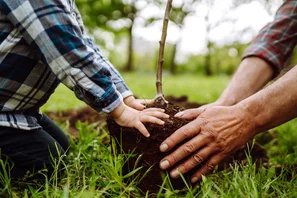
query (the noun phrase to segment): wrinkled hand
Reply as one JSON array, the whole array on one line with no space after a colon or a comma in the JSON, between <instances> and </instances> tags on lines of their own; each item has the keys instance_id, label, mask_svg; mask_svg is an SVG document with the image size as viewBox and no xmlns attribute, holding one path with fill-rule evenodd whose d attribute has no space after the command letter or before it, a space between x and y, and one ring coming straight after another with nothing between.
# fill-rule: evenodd
<instances>
[{"instance_id":1,"label":"wrinkled hand","mask_svg":"<svg viewBox=\"0 0 297 198\"><path fill-rule=\"evenodd\" d=\"M179 118L184 119L192 120L196 118L203 112L208 108L218 106L228 106L230 105L225 105L224 103L219 101L215 101L215 102L200 106L199 108L194 108L186 110L183 111L176 114L175 117Z\"/></svg>"},{"instance_id":2,"label":"wrinkled hand","mask_svg":"<svg viewBox=\"0 0 297 198\"><path fill-rule=\"evenodd\" d=\"M124 99L124 103L130 107L135 109L138 110L143 110L147 104L150 104L154 102L154 100L139 99L135 99L135 97L131 95L132 96L129 96Z\"/></svg>"},{"instance_id":3,"label":"wrinkled hand","mask_svg":"<svg viewBox=\"0 0 297 198\"><path fill-rule=\"evenodd\" d=\"M201 179L203 175L211 173L219 162L243 146L255 135L253 121L245 111L238 105L228 107L216 106L205 108L192 109L181 112L176 115L176 117L184 119L192 119L196 117L197 118L176 131L160 145L160 150L163 152L168 151L184 140L190 138L189 140L163 159L160 163L161 169L166 169L175 165L176 163L190 155L190 157L171 171L171 177L176 178L192 169L201 164L203 165L196 171L191 180L194 183Z\"/></svg>"},{"instance_id":4,"label":"wrinkled hand","mask_svg":"<svg viewBox=\"0 0 297 198\"><path fill-rule=\"evenodd\" d=\"M129 127L138 129L144 136L149 137L150 135L143 123L143 122L147 122L163 125L166 123L160 118L165 119L169 118L169 115L165 114L163 109L157 108L152 108L144 109L143 111L139 111L128 106L123 103L118 107L115 110L109 114L114 118L115 122L121 126Z\"/></svg>"}]
</instances>

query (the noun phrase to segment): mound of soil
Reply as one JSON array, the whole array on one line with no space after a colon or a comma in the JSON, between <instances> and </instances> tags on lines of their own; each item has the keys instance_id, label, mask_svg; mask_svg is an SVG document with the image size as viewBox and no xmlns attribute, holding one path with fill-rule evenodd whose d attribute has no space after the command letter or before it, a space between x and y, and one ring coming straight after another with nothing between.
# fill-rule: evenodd
<instances>
[{"instance_id":1,"label":"mound of soil","mask_svg":"<svg viewBox=\"0 0 297 198\"><path fill-rule=\"evenodd\" d=\"M158 150L161 143L175 131L190 122L188 121L175 118L174 115L180 111L185 109L170 102L167 104L157 102L153 105L146 108L156 107L165 109L165 113L171 116L165 121L165 125L161 126L149 123L144 123L151 135L150 138L146 138L135 129L118 126L110 117L107 121L110 134L119 144L117 144L117 149L119 153L133 153L137 155L134 157L130 157L124 168L124 173L128 173L139 166L143 167L138 174L141 175L146 174L139 185L139 188L144 192L149 191L152 193L156 193L160 191L160 187L163 181L162 177L167 174L159 168L159 161L170 153L163 153ZM229 162L242 161L246 159L246 154L243 148L227 159L223 162L219 164L218 169L223 170L230 167ZM251 150L253 161L259 161L260 158L262 162L267 161L266 152L256 144ZM185 183L181 178L175 179L170 179L173 189L181 189L185 187ZM174 101L178 101L185 106L193 108L201 106L201 104L193 103L189 104L184 101L188 98L179 98ZM199 167L199 166L183 176L190 186L190 177ZM142 155L140 161L138 158L141 153ZM177 147L184 143L183 141L181 144L176 146ZM151 170L147 173L148 168Z\"/></svg>"}]
</instances>

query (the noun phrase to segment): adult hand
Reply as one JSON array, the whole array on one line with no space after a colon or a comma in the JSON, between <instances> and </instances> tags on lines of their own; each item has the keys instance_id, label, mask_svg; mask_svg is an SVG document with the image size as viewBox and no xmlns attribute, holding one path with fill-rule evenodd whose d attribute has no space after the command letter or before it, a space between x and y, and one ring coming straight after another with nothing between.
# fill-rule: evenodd
<instances>
[{"instance_id":1,"label":"adult hand","mask_svg":"<svg viewBox=\"0 0 297 198\"><path fill-rule=\"evenodd\" d=\"M147 104L150 104L154 102L153 100L139 99L135 99L135 97L131 95L132 96L129 96L124 99L124 103L130 107L133 108L137 110L143 110Z\"/></svg>"},{"instance_id":2,"label":"adult hand","mask_svg":"<svg viewBox=\"0 0 297 198\"><path fill-rule=\"evenodd\" d=\"M116 123L120 125L121 126L129 127L138 129L144 136L149 137L150 135L143 123L143 122L147 122L163 125L166 123L160 119L165 119L169 118L169 115L165 114L163 109L157 108L150 108L139 111L128 106L123 103L113 111L110 114L114 119Z\"/></svg>"},{"instance_id":3,"label":"adult hand","mask_svg":"<svg viewBox=\"0 0 297 198\"><path fill-rule=\"evenodd\" d=\"M170 175L174 178L178 178L180 173L183 174L189 171L199 165L202 165L195 173L192 177L191 181L194 183L201 179L203 174L204 175L211 173L214 169L224 158L243 146L255 135L253 122L249 115L238 105L226 107L220 106L211 106L207 108L201 108L188 110L178 113L175 117L186 119L192 119L195 117L197 118L176 131L161 144L160 149L162 152L166 152L173 148L183 140L190 139L163 159L160 163L160 169L167 169L174 166L178 162L190 155L190 157L171 171Z\"/></svg>"}]
</instances>

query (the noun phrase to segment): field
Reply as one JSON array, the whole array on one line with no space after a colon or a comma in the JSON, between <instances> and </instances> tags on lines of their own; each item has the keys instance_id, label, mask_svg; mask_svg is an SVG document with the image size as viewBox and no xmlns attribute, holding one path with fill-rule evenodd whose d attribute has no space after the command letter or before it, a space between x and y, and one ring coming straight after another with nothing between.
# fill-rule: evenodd
<instances>
[{"instance_id":1,"label":"field","mask_svg":"<svg viewBox=\"0 0 297 198\"><path fill-rule=\"evenodd\" d=\"M84 198L95 197L218 197L297 197L297 178L296 173L297 153L296 134L297 122L293 120L268 132L270 139L260 146L265 149L269 160L265 165L252 163L252 158L250 154L250 148L246 150L246 158L245 163L235 163L227 170L216 172L210 176L204 177L202 182L198 185L193 187L188 186L184 189L179 191L171 189L165 178L164 183L165 192L152 195L148 193L142 194L138 191L136 186L142 176L137 174L137 169L123 176L122 169L124 161L124 155L114 155L115 145L108 143L108 135L105 126L98 128L86 123L77 123L80 139L71 138L71 148L65 160L58 163L66 163L66 169L61 179L55 174L44 184L13 183L7 174L1 175L1 197L80 197ZM228 83L229 78L224 76L208 78L201 76L190 75L170 76L164 75L164 94L178 96L187 95L190 101L205 103L214 102ZM137 73L127 73L122 76L138 98L153 98L155 94L155 74ZM61 111L72 108L79 108L85 105L76 99L73 94L61 85L43 108L43 111ZM59 123L66 132L69 123ZM259 139L268 137L262 134ZM2 168L6 162L1 162ZM127 177L129 182L124 182Z\"/></svg>"}]
</instances>

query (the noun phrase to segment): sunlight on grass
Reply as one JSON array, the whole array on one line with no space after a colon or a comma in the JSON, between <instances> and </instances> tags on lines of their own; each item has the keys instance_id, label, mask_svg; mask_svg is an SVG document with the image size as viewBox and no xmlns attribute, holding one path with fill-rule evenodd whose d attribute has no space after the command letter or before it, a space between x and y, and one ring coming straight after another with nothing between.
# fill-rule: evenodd
<instances>
[{"instance_id":1,"label":"sunlight on grass","mask_svg":"<svg viewBox=\"0 0 297 198\"><path fill-rule=\"evenodd\" d=\"M208 77L197 75L186 74L184 75L164 75L163 80L163 91L165 96L171 95L178 96L187 95L191 102L204 102L208 103L216 100L226 86L229 80L229 77L225 76ZM155 81L156 81L154 73L124 73L123 77L128 85L136 96L140 98L154 98L156 94Z\"/></svg>"}]
</instances>

